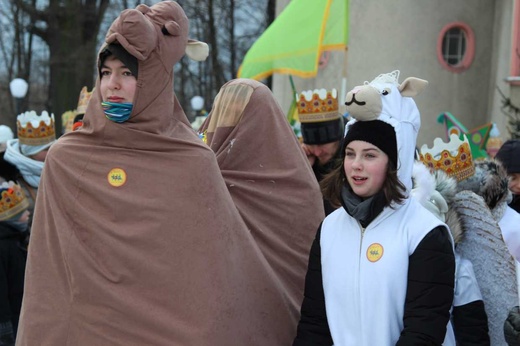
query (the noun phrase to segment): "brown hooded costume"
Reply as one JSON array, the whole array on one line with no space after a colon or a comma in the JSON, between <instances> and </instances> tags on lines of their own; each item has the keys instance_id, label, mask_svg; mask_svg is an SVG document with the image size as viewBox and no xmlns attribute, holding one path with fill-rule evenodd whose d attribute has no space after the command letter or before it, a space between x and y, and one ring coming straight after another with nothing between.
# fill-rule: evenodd
<instances>
[{"instance_id":1,"label":"brown hooded costume","mask_svg":"<svg viewBox=\"0 0 520 346\"><path fill-rule=\"evenodd\" d=\"M294 324L299 317L298 310L301 304L309 250L314 236L313 229L317 228L324 217L322 198L318 184L294 133L270 90L262 83L247 79L236 79L225 84L217 95L211 112L199 131L206 139L207 143L216 154L218 163L227 186L238 210L265 257L291 299L294 310Z\"/></svg>"},{"instance_id":2,"label":"brown hooded costume","mask_svg":"<svg viewBox=\"0 0 520 346\"><path fill-rule=\"evenodd\" d=\"M106 43L117 42L138 59L138 79L130 120L120 124L108 120L102 111L99 78L86 112L82 128L64 135L51 149L48 155L40 186L26 274L26 284L17 345L280 345L289 344L295 333L294 293L271 266L263 244L258 245L235 205L220 171L214 154L194 133L173 93L173 66L184 54L188 40L188 21L181 7L176 2L162 2L150 7L141 4L134 10L126 10L114 21L106 37ZM274 231L291 233L298 230L281 228Z\"/></svg>"}]
</instances>

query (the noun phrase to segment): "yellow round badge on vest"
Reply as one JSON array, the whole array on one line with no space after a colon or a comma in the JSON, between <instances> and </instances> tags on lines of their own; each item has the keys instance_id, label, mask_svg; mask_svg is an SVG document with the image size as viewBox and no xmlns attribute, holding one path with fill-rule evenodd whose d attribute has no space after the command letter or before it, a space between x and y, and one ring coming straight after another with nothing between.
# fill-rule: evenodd
<instances>
[{"instance_id":1,"label":"yellow round badge on vest","mask_svg":"<svg viewBox=\"0 0 520 346\"><path fill-rule=\"evenodd\" d=\"M123 169L119 168L113 168L108 174L107 178L110 185L114 186L115 187L119 187L125 184L127 176L125 171Z\"/></svg>"},{"instance_id":2,"label":"yellow round badge on vest","mask_svg":"<svg viewBox=\"0 0 520 346\"><path fill-rule=\"evenodd\" d=\"M382 258L384 250L382 245L378 243L373 243L368 247L366 255L367 255L367 259L371 262L376 262Z\"/></svg>"}]
</instances>

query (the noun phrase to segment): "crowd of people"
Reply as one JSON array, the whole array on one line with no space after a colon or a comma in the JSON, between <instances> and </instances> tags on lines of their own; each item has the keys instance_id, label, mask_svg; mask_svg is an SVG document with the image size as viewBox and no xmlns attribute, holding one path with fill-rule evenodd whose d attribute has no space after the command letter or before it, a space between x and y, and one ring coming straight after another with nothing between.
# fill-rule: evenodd
<instances>
[{"instance_id":1,"label":"crowd of people","mask_svg":"<svg viewBox=\"0 0 520 346\"><path fill-rule=\"evenodd\" d=\"M56 140L54 125L54 116L44 112L39 116L34 111L23 113L17 117L17 136L15 137L12 130L5 125L1 125L0 150L0 284L0 345L13 345L16 337L24 287L24 279L28 246L31 230L33 212L35 207L37 193L46 155L50 147Z\"/></svg>"},{"instance_id":2,"label":"crowd of people","mask_svg":"<svg viewBox=\"0 0 520 346\"><path fill-rule=\"evenodd\" d=\"M82 89L77 109L64 124L64 134L56 140L54 114L28 112L18 115L16 137L9 127L0 125L0 345L20 345L288 345L299 346L402 345L520 345L520 317L516 274L520 253L520 140L507 140L492 159L473 160L468 141L453 134L447 143L437 138L432 148L425 145L416 150L421 116L413 98L427 88L428 81L410 76L401 83L399 70L381 74L346 93L347 120L339 111L337 90L302 90L297 99L302 138L298 140L269 88L254 80L234 79L222 86L201 126L193 130L173 91L173 66L185 55L200 62L208 55L207 44L188 38L188 19L177 2L167 1L123 11L110 27L98 55L98 76L92 92Z\"/></svg>"}]
</instances>

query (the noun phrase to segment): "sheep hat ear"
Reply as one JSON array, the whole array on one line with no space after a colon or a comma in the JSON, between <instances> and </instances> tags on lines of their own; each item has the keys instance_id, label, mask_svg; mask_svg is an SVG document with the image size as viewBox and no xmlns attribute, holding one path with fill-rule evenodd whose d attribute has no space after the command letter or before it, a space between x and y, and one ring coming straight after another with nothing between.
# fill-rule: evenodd
<instances>
[{"instance_id":1,"label":"sheep hat ear","mask_svg":"<svg viewBox=\"0 0 520 346\"><path fill-rule=\"evenodd\" d=\"M198 61L203 61L208 57L209 53L209 48L207 44L203 42L195 40L189 39L185 50L186 55L193 60Z\"/></svg>"}]
</instances>

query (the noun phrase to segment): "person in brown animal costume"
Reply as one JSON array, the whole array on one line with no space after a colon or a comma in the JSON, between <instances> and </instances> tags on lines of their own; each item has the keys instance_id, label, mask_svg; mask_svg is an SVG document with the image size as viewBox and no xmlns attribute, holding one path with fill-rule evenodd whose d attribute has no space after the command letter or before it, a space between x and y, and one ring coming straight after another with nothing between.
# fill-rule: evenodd
<instances>
[{"instance_id":1,"label":"person in brown animal costume","mask_svg":"<svg viewBox=\"0 0 520 346\"><path fill-rule=\"evenodd\" d=\"M33 230L26 275L27 280L18 338L18 345L288 345L296 332L298 298L290 294L271 266L243 219L229 192L213 151L203 143L191 127L173 92L173 67L186 52L191 57L205 58L204 45L188 40L188 20L177 2L163 1L150 7L143 5L122 12L110 27L99 56L100 73L81 128L66 134L50 150L44 170L35 215L38 227ZM134 95L122 96L115 78L136 89ZM273 227L262 231L271 232L290 231ZM316 206L321 202L319 191L315 188ZM284 261L301 254L288 253Z\"/></svg>"}]
</instances>

